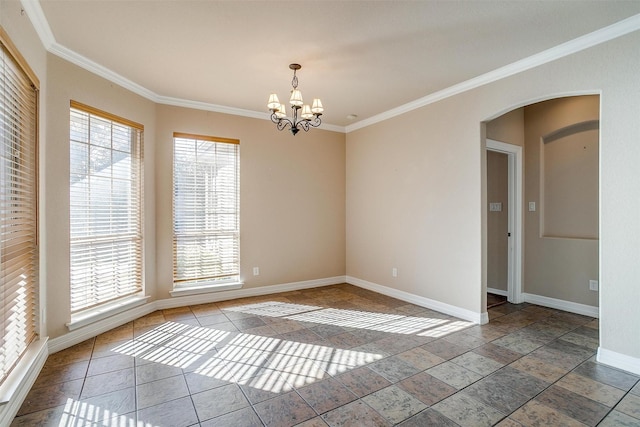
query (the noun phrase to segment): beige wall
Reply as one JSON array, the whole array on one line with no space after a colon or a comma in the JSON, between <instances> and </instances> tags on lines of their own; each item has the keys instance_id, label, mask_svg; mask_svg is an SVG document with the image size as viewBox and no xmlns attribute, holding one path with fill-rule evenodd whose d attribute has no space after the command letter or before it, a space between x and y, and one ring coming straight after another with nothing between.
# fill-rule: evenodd
<instances>
[{"instance_id":1,"label":"beige wall","mask_svg":"<svg viewBox=\"0 0 640 427\"><path fill-rule=\"evenodd\" d=\"M477 313L481 312L480 278L482 273L481 211L486 204L481 199L482 178L480 149L480 112L472 92L442 101L351 133L347 134L347 275L414 294ZM393 278L390 270L395 266L399 275Z\"/></svg>"},{"instance_id":2,"label":"beige wall","mask_svg":"<svg viewBox=\"0 0 640 427\"><path fill-rule=\"evenodd\" d=\"M482 265L483 229L486 225L483 164L482 123L514 109L541 100L570 94L601 93L601 148L600 285L601 345L605 349L640 359L640 345L634 325L640 323L640 313L629 301L640 301L640 265L635 258L640 250L640 223L636 220L640 205L640 181L637 177L637 166L640 162L640 93L640 77L635 70L640 69L640 56L636 54L640 39L640 34L634 33L521 73L347 134L347 275L440 301L480 313L483 309L481 296L486 287L486 274ZM394 264L399 268L398 278L392 278L389 271ZM525 199L536 195L526 193Z\"/></svg>"},{"instance_id":3,"label":"beige wall","mask_svg":"<svg viewBox=\"0 0 640 427\"><path fill-rule=\"evenodd\" d=\"M516 108L486 123L486 137L497 141L507 143L524 147L525 143L524 130L524 108Z\"/></svg>"},{"instance_id":4,"label":"beige wall","mask_svg":"<svg viewBox=\"0 0 640 427\"><path fill-rule=\"evenodd\" d=\"M525 245L524 290L529 293L598 307L598 293L588 290L589 279L598 280L598 239L576 239L556 237L544 237L541 228L541 215L546 207L542 203L541 182L541 173L542 137L565 127L588 120L598 120L600 107L599 96L583 96L555 99L524 107L525 125L525 207L530 200L536 203L536 212L531 212L525 209ZM584 179L585 187L597 186L597 161L591 176ZM584 217L591 218L594 212L583 212ZM576 191L592 190L592 188L577 188ZM577 216L576 221L581 223L581 218Z\"/></svg>"},{"instance_id":5,"label":"beige wall","mask_svg":"<svg viewBox=\"0 0 640 427\"><path fill-rule=\"evenodd\" d=\"M172 141L173 131L240 139L241 229L241 276L246 288L341 276L345 275L345 134L314 129L308 133L300 132L294 138L289 131L278 132L270 121L247 118L197 110L157 105L157 154L156 158L157 200L157 298L168 298L172 285ZM252 276L252 267L260 267L260 276Z\"/></svg>"},{"instance_id":6,"label":"beige wall","mask_svg":"<svg viewBox=\"0 0 640 427\"><path fill-rule=\"evenodd\" d=\"M487 150L487 198L488 202L485 208L487 212L487 286L494 289L507 291L508 255L508 191L508 155ZM502 210L498 211L489 211L489 203L501 203Z\"/></svg>"},{"instance_id":7,"label":"beige wall","mask_svg":"<svg viewBox=\"0 0 640 427\"><path fill-rule=\"evenodd\" d=\"M580 122L560 130L562 136L546 135L539 144L541 164L540 169L541 183L540 216L541 220L540 229L542 236L549 237L598 239L599 143L599 132L597 118L592 121ZM596 118L599 112L595 104L593 113ZM593 124L595 128L587 127L586 124Z\"/></svg>"}]
</instances>

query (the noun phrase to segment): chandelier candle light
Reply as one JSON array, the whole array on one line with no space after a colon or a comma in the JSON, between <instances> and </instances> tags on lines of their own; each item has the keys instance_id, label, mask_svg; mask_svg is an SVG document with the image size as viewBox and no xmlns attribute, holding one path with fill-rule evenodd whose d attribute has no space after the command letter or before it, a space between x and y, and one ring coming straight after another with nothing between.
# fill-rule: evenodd
<instances>
[{"instance_id":1,"label":"chandelier candle light","mask_svg":"<svg viewBox=\"0 0 640 427\"><path fill-rule=\"evenodd\" d=\"M298 85L298 79L295 72L301 68L301 64L289 64L289 68L293 70L292 88L290 100L289 100L294 118L288 118L285 105L280 103L279 99L275 93L270 94L267 106L271 113L271 121L277 125L277 129L281 131L289 126L294 137L302 128L305 132L311 127L318 127L321 123L320 117L324 110L321 102L319 98L314 99L311 107L303 102L301 91L297 89ZM300 118L297 116L300 112Z\"/></svg>"}]
</instances>

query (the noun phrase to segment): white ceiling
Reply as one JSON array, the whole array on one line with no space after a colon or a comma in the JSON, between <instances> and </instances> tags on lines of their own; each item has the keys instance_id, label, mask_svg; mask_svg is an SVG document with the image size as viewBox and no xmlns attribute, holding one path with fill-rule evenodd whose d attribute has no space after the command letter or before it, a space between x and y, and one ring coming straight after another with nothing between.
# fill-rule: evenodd
<instances>
[{"instance_id":1,"label":"white ceiling","mask_svg":"<svg viewBox=\"0 0 640 427\"><path fill-rule=\"evenodd\" d=\"M22 0L31 16L36 10L50 27L54 51L64 51L77 62L93 63L118 80L126 80L157 97L205 103L205 108L232 107L268 117L265 109L269 93L276 91L282 101L288 99L292 74L287 65L295 61L303 65L298 75L305 100L320 96L325 107L324 122L342 127L367 119L447 88L518 61L640 13L640 1L431 1L297 1L83 0ZM351 113L359 117L354 121L347 118Z\"/></svg>"}]
</instances>

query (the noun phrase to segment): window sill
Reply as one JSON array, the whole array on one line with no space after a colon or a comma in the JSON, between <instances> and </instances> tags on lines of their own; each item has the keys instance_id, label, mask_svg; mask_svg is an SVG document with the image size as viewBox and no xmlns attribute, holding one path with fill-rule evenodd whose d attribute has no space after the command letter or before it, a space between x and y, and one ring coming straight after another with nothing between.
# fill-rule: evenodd
<instances>
[{"instance_id":1,"label":"window sill","mask_svg":"<svg viewBox=\"0 0 640 427\"><path fill-rule=\"evenodd\" d=\"M191 286L186 286L174 289L170 293L172 297L177 297L210 293L239 289L243 287L244 282L228 282L230 283L214 284L202 284Z\"/></svg>"},{"instance_id":2,"label":"window sill","mask_svg":"<svg viewBox=\"0 0 640 427\"><path fill-rule=\"evenodd\" d=\"M66 324L67 328L71 331L75 330L93 323L142 305L146 304L150 296L142 296L138 295L126 298L91 309L78 313L72 316L71 322Z\"/></svg>"},{"instance_id":3,"label":"window sill","mask_svg":"<svg viewBox=\"0 0 640 427\"><path fill-rule=\"evenodd\" d=\"M4 381L0 387L0 406L6 405L15 398L20 388L32 385L45 362L48 354L47 343L47 337L36 340L31 343L17 364Z\"/></svg>"}]
</instances>

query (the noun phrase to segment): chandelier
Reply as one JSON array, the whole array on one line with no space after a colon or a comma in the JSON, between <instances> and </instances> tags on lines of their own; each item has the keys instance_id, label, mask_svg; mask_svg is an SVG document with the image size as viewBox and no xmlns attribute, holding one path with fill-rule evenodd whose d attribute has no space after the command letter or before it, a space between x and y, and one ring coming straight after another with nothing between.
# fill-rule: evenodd
<instances>
[{"instance_id":1,"label":"chandelier","mask_svg":"<svg viewBox=\"0 0 640 427\"><path fill-rule=\"evenodd\" d=\"M277 125L277 129L281 131L288 127L295 136L301 128L306 132L311 127L318 127L321 123L320 117L324 110L320 99L314 99L311 106L304 104L301 91L297 89L298 85L298 79L295 72L301 68L301 64L289 64L289 68L293 71L292 87L291 96L289 102L291 106L292 114L292 118L287 117L286 106L280 103L279 99L275 93L270 94L267 106L271 113L271 121Z\"/></svg>"}]
</instances>

